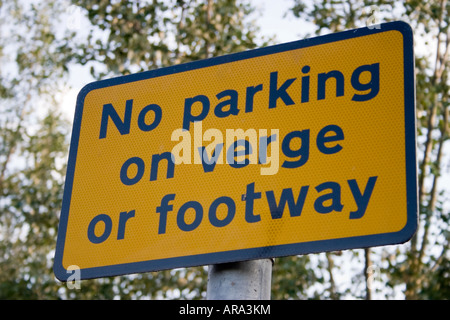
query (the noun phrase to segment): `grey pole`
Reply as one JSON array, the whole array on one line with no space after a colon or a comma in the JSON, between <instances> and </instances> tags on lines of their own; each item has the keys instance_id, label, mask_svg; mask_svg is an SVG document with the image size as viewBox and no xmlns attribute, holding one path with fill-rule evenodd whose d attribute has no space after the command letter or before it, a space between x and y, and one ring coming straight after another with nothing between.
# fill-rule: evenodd
<instances>
[{"instance_id":1,"label":"grey pole","mask_svg":"<svg viewBox=\"0 0 450 320\"><path fill-rule=\"evenodd\" d=\"M270 259L257 260L210 265L208 271L207 296L207 300L270 300L271 287L272 267L273 261Z\"/></svg>"}]
</instances>

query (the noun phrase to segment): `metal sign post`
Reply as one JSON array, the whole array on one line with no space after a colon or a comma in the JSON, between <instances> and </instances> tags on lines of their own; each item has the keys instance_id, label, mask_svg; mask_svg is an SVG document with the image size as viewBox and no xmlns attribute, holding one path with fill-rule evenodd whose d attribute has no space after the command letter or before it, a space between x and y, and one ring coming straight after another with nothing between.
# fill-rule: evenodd
<instances>
[{"instance_id":1,"label":"metal sign post","mask_svg":"<svg viewBox=\"0 0 450 320\"><path fill-rule=\"evenodd\" d=\"M273 261L270 259L255 260L229 263L213 265L209 266L208 274L207 295L207 300L270 300L271 288L271 277Z\"/></svg>"}]
</instances>

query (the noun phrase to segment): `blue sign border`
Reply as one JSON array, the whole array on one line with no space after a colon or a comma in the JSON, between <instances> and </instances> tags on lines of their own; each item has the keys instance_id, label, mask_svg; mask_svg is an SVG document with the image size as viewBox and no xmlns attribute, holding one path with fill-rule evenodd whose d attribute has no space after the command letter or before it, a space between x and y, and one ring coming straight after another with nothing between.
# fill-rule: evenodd
<instances>
[{"instance_id":1,"label":"blue sign border","mask_svg":"<svg viewBox=\"0 0 450 320\"><path fill-rule=\"evenodd\" d=\"M60 222L56 247L54 267L55 276L62 281L66 281L74 273L65 269L62 264L75 168L84 103L84 99L89 92L96 89L153 78L246 59L334 42L394 30L401 32L403 36L404 53L404 77L405 139L407 210L407 222L404 228L397 232L344 238L239 250L187 256L82 269L80 271L80 279L86 279L162 270L166 269L258 259L332 251L403 243L409 240L416 231L418 222L417 170L416 149L415 77L414 68L413 37L412 29L407 23L400 21L395 21L375 26L356 29L298 41L227 55L130 75L94 82L85 86L78 95L73 126Z\"/></svg>"}]
</instances>

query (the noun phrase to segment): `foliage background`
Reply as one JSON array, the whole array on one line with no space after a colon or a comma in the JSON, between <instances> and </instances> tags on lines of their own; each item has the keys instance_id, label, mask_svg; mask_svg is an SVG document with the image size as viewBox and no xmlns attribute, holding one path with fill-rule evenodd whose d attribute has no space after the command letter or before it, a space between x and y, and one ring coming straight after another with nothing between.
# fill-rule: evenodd
<instances>
[{"instance_id":1,"label":"foliage background","mask_svg":"<svg viewBox=\"0 0 450 320\"><path fill-rule=\"evenodd\" d=\"M155 0L151 1L61 0L0 0L0 299L201 299L205 297L207 267L183 268L158 272L82 281L80 289L71 289L54 278L52 267L62 196L72 119L65 116L61 109L62 103L77 69L89 70L94 80L137 72L250 49L277 43L277 35L263 36L258 24L261 14L255 7L257 1L243 0ZM300 38L395 20L404 20L412 26L415 35L418 136L420 219L419 230L410 242L403 245L281 258L275 261L272 282L272 299L450 299L450 255L449 250L450 182L441 178L449 172L449 54L450 48L449 1L335 0L310 1L284 0L288 8L285 19L301 21L310 32L298 32Z\"/></svg>"}]
</instances>

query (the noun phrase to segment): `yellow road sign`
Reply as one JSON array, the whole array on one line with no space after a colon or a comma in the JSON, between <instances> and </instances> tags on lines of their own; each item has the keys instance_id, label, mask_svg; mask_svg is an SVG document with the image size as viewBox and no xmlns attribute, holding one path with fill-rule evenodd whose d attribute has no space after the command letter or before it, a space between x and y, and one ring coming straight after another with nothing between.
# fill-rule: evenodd
<instances>
[{"instance_id":1,"label":"yellow road sign","mask_svg":"<svg viewBox=\"0 0 450 320\"><path fill-rule=\"evenodd\" d=\"M81 90L77 100L54 269L58 279L67 280L74 265L79 268L81 279L190 266L400 243L409 240L417 228L417 203L413 41L410 27L401 21L371 29L363 28L92 83Z\"/></svg>"}]
</instances>

